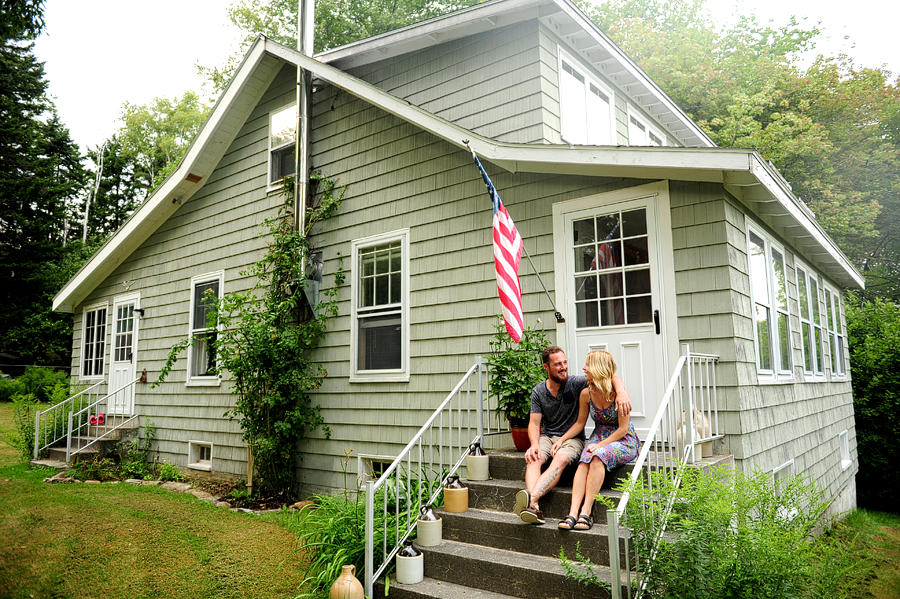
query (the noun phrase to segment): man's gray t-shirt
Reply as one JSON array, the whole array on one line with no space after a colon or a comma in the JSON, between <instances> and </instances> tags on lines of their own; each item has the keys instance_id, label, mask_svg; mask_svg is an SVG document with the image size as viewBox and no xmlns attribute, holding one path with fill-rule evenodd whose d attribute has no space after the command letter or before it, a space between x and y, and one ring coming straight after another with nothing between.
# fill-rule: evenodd
<instances>
[{"instance_id":1,"label":"man's gray t-shirt","mask_svg":"<svg viewBox=\"0 0 900 599\"><path fill-rule=\"evenodd\" d=\"M560 388L559 395L555 397L547 390L546 381L542 382L535 387L531 396L531 413L538 413L542 414L541 424L542 428L541 434L551 436L560 436L567 432L576 421L579 413L579 402L580 394L587 384L584 376L574 376L568 378L566 383ZM576 437L585 440L584 430Z\"/></svg>"}]
</instances>

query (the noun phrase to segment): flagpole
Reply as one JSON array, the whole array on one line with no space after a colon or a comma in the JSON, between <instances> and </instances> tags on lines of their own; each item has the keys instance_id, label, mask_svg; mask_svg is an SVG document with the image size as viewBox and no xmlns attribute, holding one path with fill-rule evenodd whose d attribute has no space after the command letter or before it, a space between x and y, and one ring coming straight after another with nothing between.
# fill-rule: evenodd
<instances>
[{"instance_id":1,"label":"flagpole","mask_svg":"<svg viewBox=\"0 0 900 599\"><path fill-rule=\"evenodd\" d=\"M565 323L565 319L557 309L554 301L542 279L542 278L531 257L523 240L522 244L522 248L538 279L549 300L554 311L554 315L558 323ZM478 161L477 155L470 146L468 140L463 140L463 142L470 151L474 159Z\"/></svg>"}]
</instances>

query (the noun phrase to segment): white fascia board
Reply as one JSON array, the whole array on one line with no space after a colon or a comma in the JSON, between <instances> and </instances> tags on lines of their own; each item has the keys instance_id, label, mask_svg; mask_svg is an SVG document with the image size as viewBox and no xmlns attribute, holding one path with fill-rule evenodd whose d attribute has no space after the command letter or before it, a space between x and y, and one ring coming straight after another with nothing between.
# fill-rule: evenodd
<instances>
[{"instance_id":1,"label":"white fascia board","mask_svg":"<svg viewBox=\"0 0 900 599\"><path fill-rule=\"evenodd\" d=\"M801 226L849 277L860 288L864 288L865 280L861 273L855 268L847 257L821 227L809 210L787 187L786 183L780 173L757 152L753 151L751 155L750 171L754 176L790 215L797 224Z\"/></svg>"},{"instance_id":2,"label":"white fascia board","mask_svg":"<svg viewBox=\"0 0 900 599\"><path fill-rule=\"evenodd\" d=\"M247 80L265 55L265 45L259 37L251 47L228 86L221 96L177 167L162 184L126 221L120 228L82 267L53 298L52 310L71 313L77 305L164 222L190 197L204 185L209 174L206 170L214 168L218 160L210 160L210 154L223 154L229 144L215 137L218 126L229 112ZM194 172L194 167L204 160L208 163L213 162L212 166L204 165L203 172ZM199 175L200 179L192 182L187 180L188 175Z\"/></svg>"}]
</instances>

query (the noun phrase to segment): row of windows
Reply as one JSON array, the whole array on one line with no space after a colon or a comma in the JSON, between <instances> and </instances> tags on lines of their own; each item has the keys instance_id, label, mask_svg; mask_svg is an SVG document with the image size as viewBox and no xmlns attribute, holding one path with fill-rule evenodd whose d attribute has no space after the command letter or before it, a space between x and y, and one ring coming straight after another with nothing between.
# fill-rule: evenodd
<instances>
[{"instance_id":1,"label":"row of windows","mask_svg":"<svg viewBox=\"0 0 900 599\"><path fill-rule=\"evenodd\" d=\"M575 145L617 145L615 122L615 95L605 86L578 67L576 62L560 51L559 56L559 84L561 136L566 142ZM660 146L665 145L663 134L655 129L641 116L631 111L629 106L628 123L628 144L636 146Z\"/></svg>"},{"instance_id":2,"label":"row of windows","mask_svg":"<svg viewBox=\"0 0 900 599\"><path fill-rule=\"evenodd\" d=\"M793 377L791 321L787 288L788 278L784 252L762 233L750 229L748 233L748 255L758 372L776 379ZM798 262L795 269L798 294L797 307L792 313L799 319L804 372L813 376L824 376L825 366L829 366L833 375L840 376L845 375L845 342L841 324L843 309L840 294L826 285L809 269Z\"/></svg>"}]
</instances>

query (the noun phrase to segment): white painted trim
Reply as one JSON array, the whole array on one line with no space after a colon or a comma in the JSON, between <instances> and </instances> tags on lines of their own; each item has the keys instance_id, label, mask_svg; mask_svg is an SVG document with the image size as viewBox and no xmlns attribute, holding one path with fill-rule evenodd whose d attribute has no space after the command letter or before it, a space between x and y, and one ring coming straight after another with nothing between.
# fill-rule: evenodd
<instances>
[{"instance_id":1,"label":"white painted trim","mask_svg":"<svg viewBox=\"0 0 900 599\"><path fill-rule=\"evenodd\" d=\"M409 228L404 228L351 241L351 323L350 372L349 382L353 383L366 382L408 382L410 377L410 333L409 310L410 294L409 283L411 279L409 248ZM357 358L359 345L358 308L359 287L358 254L360 249L400 240L401 244L401 270L402 304L400 309L401 319L401 368L378 371L371 370L357 371Z\"/></svg>"},{"instance_id":2,"label":"white painted trim","mask_svg":"<svg viewBox=\"0 0 900 599\"><path fill-rule=\"evenodd\" d=\"M81 352L79 358L79 381L84 381L93 383L105 379L108 372L106 356L109 342L110 316L109 302L104 302L83 307L82 311ZM104 333L102 367L103 372L99 375L84 376L84 364L86 329L86 313L104 308L105 309L106 313L104 327Z\"/></svg>"},{"instance_id":3,"label":"white painted trim","mask_svg":"<svg viewBox=\"0 0 900 599\"><path fill-rule=\"evenodd\" d=\"M214 447L214 443L194 440L188 440L188 454L186 467L190 469L211 472L213 465L213 451ZM208 447L210 451L210 459L208 463L199 460L198 456L200 447ZM197 460L192 462L193 458L198 458Z\"/></svg>"},{"instance_id":4,"label":"white painted trim","mask_svg":"<svg viewBox=\"0 0 900 599\"><path fill-rule=\"evenodd\" d=\"M602 142L587 139L585 145L618 145L618 140L615 117L616 111L616 93L610 89L608 85L600 81L596 76L592 75L590 70L583 65L580 59L575 58L561 47L557 45L557 74L560 99L560 136L563 141L567 141L563 135L563 113L565 108L562 96L562 80L564 76L563 61L565 61L585 79L587 83L592 83L609 97L608 125L610 138ZM585 87L585 99L589 92ZM585 111L589 110L585 100Z\"/></svg>"},{"instance_id":5,"label":"white painted trim","mask_svg":"<svg viewBox=\"0 0 900 599\"><path fill-rule=\"evenodd\" d=\"M188 320L188 327L187 336L190 337L201 329L195 329L193 321L195 287L199 284L213 281L217 281L219 285L218 295L220 299L225 295L224 283L225 274L224 270L220 270L191 277L189 289L190 291ZM221 381L218 375L206 376L202 376L192 375L193 351L194 353L193 343L190 343L187 348L186 381L185 386L219 386ZM221 330L221 324L217 322L217 330Z\"/></svg>"}]
</instances>

